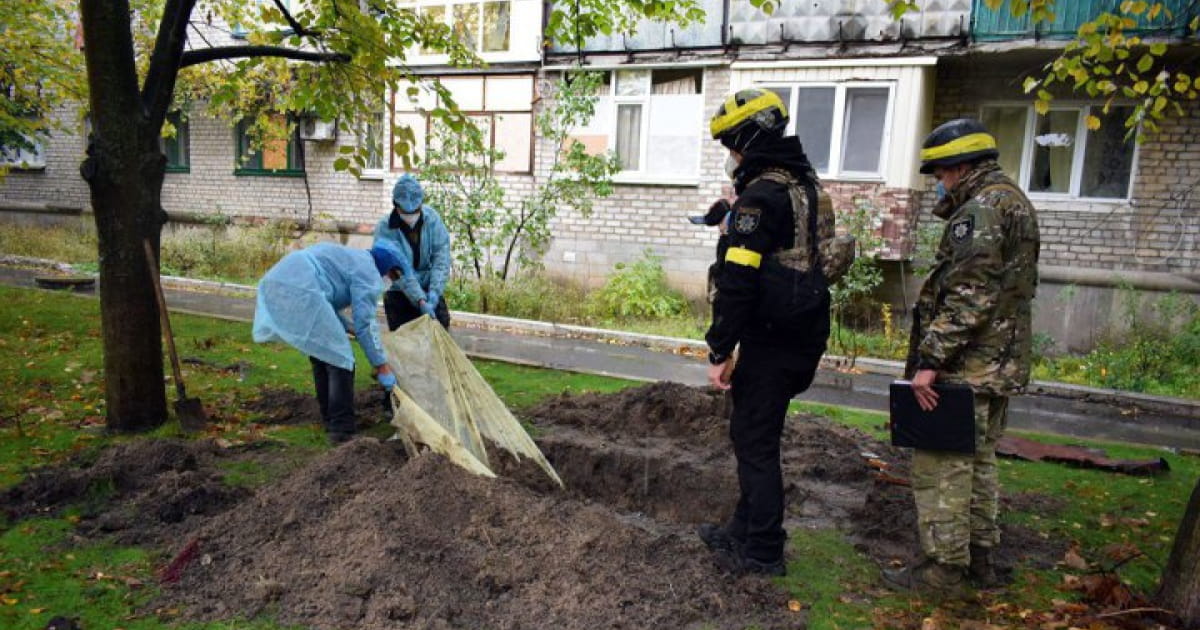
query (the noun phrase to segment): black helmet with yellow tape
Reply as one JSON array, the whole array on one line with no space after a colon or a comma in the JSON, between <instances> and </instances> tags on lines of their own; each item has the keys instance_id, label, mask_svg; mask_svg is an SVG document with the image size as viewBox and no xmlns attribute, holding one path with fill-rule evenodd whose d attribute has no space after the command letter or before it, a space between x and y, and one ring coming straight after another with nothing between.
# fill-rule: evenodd
<instances>
[{"instance_id":1,"label":"black helmet with yellow tape","mask_svg":"<svg viewBox=\"0 0 1200 630\"><path fill-rule=\"evenodd\" d=\"M781 136L788 123L788 117L786 108L779 96L771 90L760 88L749 88L735 92L727 97L710 121L710 131L713 139L718 140L727 148L742 153L759 138Z\"/></svg>"},{"instance_id":2,"label":"black helmet with yellow tape","mask_svg":"<svg viewBox=\"0 0 1200 630\"><path fill-rule=\"evenodd\" d=\"M949 121L937 127L925 138L920 155L921 161L920 173L925 174L932 174L935 167L943 167L986 159L996 159L999 155L996 140L978 120L967 118L962 118Z\"/></svg>"}]
</instances>

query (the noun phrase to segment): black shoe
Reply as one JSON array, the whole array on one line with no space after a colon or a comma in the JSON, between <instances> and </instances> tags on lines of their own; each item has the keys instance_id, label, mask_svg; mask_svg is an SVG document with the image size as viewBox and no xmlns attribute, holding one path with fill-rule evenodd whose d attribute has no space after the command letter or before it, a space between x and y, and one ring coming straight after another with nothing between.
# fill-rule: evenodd
<instances>
[{"instance_id":1,"label":"black shoe","mask_svg":"<svg viewBox=\"0 0 1200 630\"><path fill-rule=\"evenodd\" d=\"M328 439L331 445L336 446L351 440L356 437L357 434L352 432L334 432L328 434Z\"/></svg>"},{"instance_id":2,"label":"black shoe","mask_svg":"<svg viewBox=\"0 0 1200 630\"><path fill-rule=\"evenodd\" d=\"M786 565L783 557L767 562L747 557L738 552L730 550L719 550L714 553L714 561L720 570L736 577L747 575L759 575L781 577L786 575Z\"/></svg>"},{"instance_id":3,"label":"black shoe","mask_svg":"<svg viewBox=\"0 0 1200 630\"><path fill-rule=\"evenodd\" d=\"M728 532L724 527L711 523L703 523L697 527L697 534L704 543L710 550L715 551L725 550L732 551L737 551L741 546L742 542L737 539Z\"/></svg>"}]
</instances>

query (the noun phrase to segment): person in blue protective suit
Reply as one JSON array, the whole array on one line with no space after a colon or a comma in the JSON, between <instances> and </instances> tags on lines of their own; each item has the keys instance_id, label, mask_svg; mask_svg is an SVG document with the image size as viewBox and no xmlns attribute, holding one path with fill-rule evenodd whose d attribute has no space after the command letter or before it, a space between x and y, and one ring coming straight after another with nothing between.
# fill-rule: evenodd
<instances>
[{"instance_id":1,"label":"person in blue protective suit","mask_svg":"<svg viewBox=\"0 0 1200 630\"><path fill-rule=\"evenodd\" d=\"M259 282L252 335L256 342L283 341L309 356L323 424L330 440L337 444L350 439L356 431L354 404L354 356L347 333L353 332L372 367L372 374L386 390L397 384L381 342L376 314L378 297L384 287L381 277L394 282L414 275L408 262L394 245L383 241L367 251L330 243L319 243L287 255L269 270ZM341 312L348 307L351 313L349 319Z\"/></svg>"},{"instance_id":2,"label":"person in blue protective suit","mask_svg":"<svg viewBox=\"0 0 1200 630\"><path fill-rule=\"evenodd\" d=\"M427 315L448 328L450 323L449 311L443 298L451 267L450 238L444 222L435 210L424 204L424 192L418 180L410 174L403 174L393 187L393 211L378 222L374 235L375 243L388 242L397 245L415 272L413 277L392 285L385 295L384 304L389 330L393 330L422 315Z\"/></svg>"}]
</instances>

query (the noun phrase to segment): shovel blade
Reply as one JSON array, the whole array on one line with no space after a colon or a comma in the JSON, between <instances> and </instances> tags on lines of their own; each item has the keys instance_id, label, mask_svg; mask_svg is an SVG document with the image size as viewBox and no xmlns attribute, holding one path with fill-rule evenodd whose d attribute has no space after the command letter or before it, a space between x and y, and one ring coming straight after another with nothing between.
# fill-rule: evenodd
<instances>
[{"instance_id":1,"label":"shovel blade","mask_svg":"<svg viewBox=\"0 0 1200 630\"><path fill-rule=\"evenodd\" d=\"M207 418L201 402L198 398L183 398L174 402L174 410L177 417L183 430L187 432L196 432L202 430L207 422Z\"/></svg>"}]
</instances>

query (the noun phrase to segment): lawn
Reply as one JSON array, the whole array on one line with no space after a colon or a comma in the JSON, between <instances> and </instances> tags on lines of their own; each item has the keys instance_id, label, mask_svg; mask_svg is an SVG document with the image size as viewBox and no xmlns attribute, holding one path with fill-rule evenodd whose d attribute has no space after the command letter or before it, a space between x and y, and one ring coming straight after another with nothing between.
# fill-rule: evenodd
<instances>
[{"instance_id":1,"label":"lawn","mask_svg":"<svg viewBox=\"0 0 1200 630\"><path fill-rule=\"evenodd\" d=\"M791 532L790 576L780 581L798 606L809 609L810 628L908 627L931 615L959 614L1000 624L1020 624L1031 615L1048 614L1078 599L1077 593L1062 589L1064 574L1114 569L1136 591L1151 592L1200 467L1198 459L1130 445L1098 444L1113 456L1135 458L1166 457L1172 472L1156 478L1139 478L1049 464L1003 460L1000 471L1006 491L1055 496L1062 509L1043 513L1030 509L1003 514L1007 522L1029 526L1043 535L1072 541L1090 569L1019 570L1017 584L1003 595L988 594L979 602L936 610L931 603L885 594L875 583L876 568L835 530ZM6 393L0 400L0 487L16 483L31 469L133 437L110 437L102 432L104 413L97 301L92 299L35 290L0 288L0 386ZM0 628L43 629L53 614L85 617L88 628L161 628L177 611L141 611L156 589L155 569L165 562L155 551L81 542L71 534L74 514L0 524ZM235 442L270 438L296 449L328 449L318 428L259 426L242 405L263 385L310 391L309 366L305 357L285 346L253 344L246 324L182 315L173 318L182 355L203 361L185 366L189 394L200 396L215 419L210 435ZM613 391L634 384L615 379L479 361L477 367L505 402L517 410L564 391ZM882 414L799 402L794 408L881 435ZM258 486L280 472L236 467L227 471L229 484ZM175 624L170 627L277 629L270 619L209 624ZM370 386L369 374L358 372L359 386ZM176 435L171 422L155 433Z\"/></svg>"}]
</instances>

